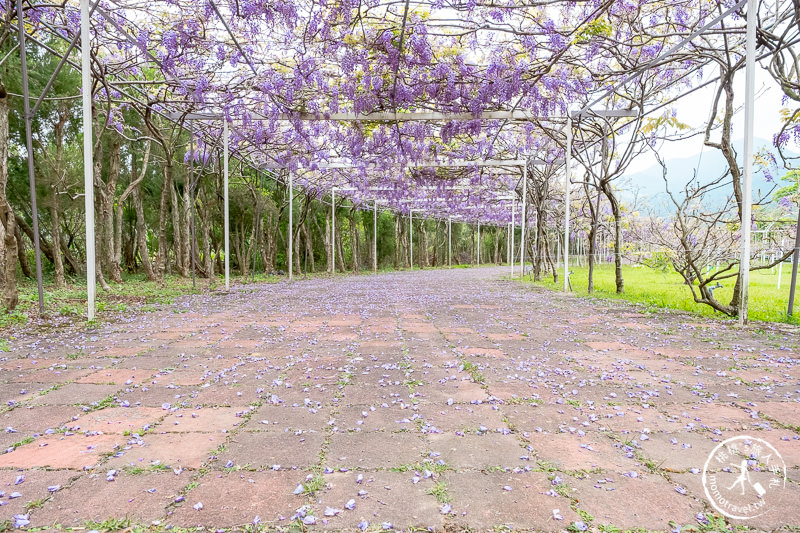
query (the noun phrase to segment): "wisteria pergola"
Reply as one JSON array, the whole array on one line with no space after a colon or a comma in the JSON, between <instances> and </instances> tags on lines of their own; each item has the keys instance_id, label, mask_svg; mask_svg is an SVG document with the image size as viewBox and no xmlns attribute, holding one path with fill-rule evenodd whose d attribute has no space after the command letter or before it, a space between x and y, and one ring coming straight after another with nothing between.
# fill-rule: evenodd
<instances>
[{"instance_id":1,"label":"wisteria pergola","mask_svg":"<svg viewBox=\"0 0 800 533\"><path fill-rule=\"evenodd\" d=\"M295 188L331 196L332 207L337 193L376 212L379 207L407 214L488 225L521 227L520 272L525 260L526 196L529 169L536 164L555 165L564 190L564 242L569 244L574 122L589 117L605 117L622 131L693 89L707 65L684 53L701 36L726 35L746 63L742 220L750 220L753 156L753 113L758 1L750 0L704 3L685 0L624 2L535 0L519 7L515 2L375 1L365 5L349 0L327 4L302 1L226 0L143 2L132 0L80 0L80 5L16 2L24 70L25 38L56 52L36 37L43 31L69 44L60 66L68 65L82 72L87 270L89 320L94 317L95 297L93 105L139 106L190 131L197 144L191 160L221 155L224 180L225 284L229 288L229 159L234 156L256 170L281 169L288 177L290 229L293 218L291 196ZM741 321L747 318L751 224L741 225ZM568 244L564 248L564 290L568 289ZM613 28L597 13L613 14L620 27ZM289 273L292 277L292 231L288 232ZM593 39L596 35L611 37L613 48ZM80 65L70 57L73 47L81 50ZM26 119L32 115L25 85ZM35 199L33 166L30 162L31 191Z\"/></svg>"}]
</instances>

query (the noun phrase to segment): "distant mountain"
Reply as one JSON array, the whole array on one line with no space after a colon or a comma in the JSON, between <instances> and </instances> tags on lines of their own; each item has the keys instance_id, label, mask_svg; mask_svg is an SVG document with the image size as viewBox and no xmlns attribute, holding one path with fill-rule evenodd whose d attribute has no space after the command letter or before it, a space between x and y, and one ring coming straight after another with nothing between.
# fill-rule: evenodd
<instances>
[{"instance_id":1,"label":"distant mountain","mask_svg":"<svg viewBox=\"0 0 800 533\"><path fill-rule=\"evenodd\" d=\"M625 184L622 196L625 202L636 202L637 210L642 213L650 212L660 216L671 214L674 208L665 191L665 183L662 177L662 168L657 163L642 171L625 175L621 184ZM670 191L677 195L694 176L697 170L697 177L701 183L708 183L718 178L727 168L727 164L720 150L705 147L703 151L686 157L667 160L667 180ZM767 181L765 174L757 166L753 178L753 195L766 194L771 190L774 184ZM727 185L708 194L708 200L715 204L722 202L733 190ZM756 138L754 144L756 153L764 147L772 147L771 141ZM739 162L743 151L743 141L734 143Z\"/></svg>"}]
</instances>

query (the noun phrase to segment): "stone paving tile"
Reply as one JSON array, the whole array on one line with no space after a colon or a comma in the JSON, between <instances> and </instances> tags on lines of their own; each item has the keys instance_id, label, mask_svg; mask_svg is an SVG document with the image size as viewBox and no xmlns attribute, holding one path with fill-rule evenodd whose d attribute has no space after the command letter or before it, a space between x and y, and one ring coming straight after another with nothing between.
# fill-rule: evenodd
<instances>
[{"instance_id":1,"label":"stone paving tile","mask_svg":"<svg viewBox=\"0 0 800 533\"><path fill-rule=\"evenodd\" d=\"M199 479L199 484L187 493L184 501L169 511L166 521L167 525L182 527L195 527L200 526L222 528L252 524L255 518L259 517L263 524L288 525L297 508L307 503L305 497L292 494L295 487L304 480L305 474L300 472L284 471L251 472L243 471L227 473L212 471ZM194 509L198 504L202 504L202 508Z\"/></svg>"},{"instance_id":2,"label":"stone paving tile","mask_svg":"<svg viewBox=\"0 0 800 533\"><path fill-rule=\"evenodd\" d=\"M368 522L372 528L379 528L385 523L390 523L396 530L403 531L415 527L425 528L432 527L439 530L444 526L445 517L440 511L440 505L429 492L433 486L433 482L427 479L414 484L410 473L378 472L364 474L361 482L357 483L357 473L331 473L324 476L325 490L316 498L312 508L321 523L323 529L343 530L354 531L361 522ZM333 516L325 518L325 511L329 508L341 511ZM346 504L353 499L353 509L347 509Z\"/></svg>"},{"instance_id":3,"label":"stone paving tile","mask_svg":"<svg viewBox=\"0 0 800 533\"><path fill-rule=\"evenodd\" d=\"M580 509L592 516L596 525L612 525L624 530L638 527L650 530L665 531L670 529L670 521L680 525L696 523L696 514L704 510L703 503L690 494L683 495L676 491L674 484L657 475L648 475L633 479L622 476L612 475L613 483L597 484L594 479L577 480L571 479L566 483L573 488L572 497L578 500Z\"/></svg>"},{"instance_id":4,"label":"stone paving tile","mask_svg":"<svg viewBox=\"0 0 800 533\"><path fill-rule=\"evenodd\" d=\"M38 438L29 443L19 447L13 451L0 456L0 468L8 467L19 468L32 468L81 469L94 466L102 460L102 454L111 452L116 445L123 443L119 435L109 434L84 436L79 434L73 434L72 436L56 435Z\"/></svg>"},{"instance_id":5,"label":"stone paving tile","mask_svg":"<svg viewBox=\"0 0 800 533\"><path fill-rule=\"evenodd\" d=\"M148 407L162 407L165 403L174 406L189 406L200 405L196 400L198 394L196 387L169 387L157 385L144 385L136 387L129 388L117 396L120 401L127 401L130 405L134 405Z\"/></svg>"},{"instance_id":6,"label":"stone paving tile","mask_svg":"<svg viewBox=\"0 0 800 533\"><path fill-rule=\"evenodd\" d=\"M307 432L312 431L321 432L327 426L330 419L329 410L303 407L295 407L279 405L264 405L255 409L248 424L244 427L248 431L258 431L283 432L287 430L292 432L299 431Z\"/></svg>"},{"instance_id":7,"label":"stone paving tile","mask_svg":"<svg viewBox=\"0 0 800 533\"><path fill-rule=\"evenodd\" d=\"M270 432L242 432L228 440L225 450L219 454L219 463L226 464L230 461L237 466L246 466L257 469L268 468L278 465L282 468L296 468L305 469L320 463L319 454L325 438L324 434L315 432L304 432L300 434L293 432L274 433Z\"/></svg>"},{"instance_id":8,"label":"stone paving tile","mask_svg":"<svg viewBox=\"0 0 800 533\"><path fill-rule=\"evenodd\" d=\"M405 433L361 432L359 433L335 433L330 438L330 443L327 450L326 461L329 466L366 469L388 468L417 463L422 459L427 447L419 435L411 432ZM385 452L392 449L391 453Z\"/></svg>"},{"instance_id":9,"label":"stone paving tile","mask_svg":"<svg viewBox=\"0 0 800 533\"><path fill-rule=\"evenodd\" d=\"M32 512L32 527L50 526L58 523L63 527L81 527L89 520L100 523L110 519L128 519L135 523L148 524L156 520L163 519L166 514L166 507L174 501L188 481L188 474L177 476L170 472L163 473L119 474L110 482L104 474L84 475L66 490L57 492L43 507Z\"/></svg>"},{"instance_id":10,"label":"stone paving tile","mask_svg":"<svg viewBox=\"0 0 800 533\"><path fill-rule=\"evenodd\" d=\"M472 469L483 470L495 467L522 467L530 465L530 453L515 435L508 435L492 432L480 435L472 434L461 436L453 434L438 434L430 436L430 445L432 450L440 453L443 460L450 466L458 470Z\"/></svg>"},{"instance_id":11,"label":"stone paving tile","mask_svg":"<svg viewBox=\"0 0 800 533\"><path fill-rule=\"evenodd\" d=\"M487 531L499 526L516 530L556 531L565 529L570 523L579 520L578 516L570 507L570 500L564 497L544 495L552 486L545 473L533 472L521 474L464 472L466 473L449 473L445 476L449 493L452 498L453 514L452 521L459 526L480 531ZM559 516L561 521L554 517Z\"/></svg>"},{"instance_id":12,"label":"stone paving tile","mask_svg":"<svg viewBox=\"0 0 800 533\"><path fill-rule=\"evenodd\" d=\"M45 394L32 399L30 403L34 405L90 405L96 402L100 402L109 396L113 395L121 389L120 385L67 383L55 390L51 390Z\"/></svg>"},{"instance_id":13,"label":"stone paving tile","mask_svg":"<svg viewBox=\"0 0 800 533\"><path fill-rule=\"evenodd\" d=\"M534 434L528 439L537 459L544 461L561 470L589 470L602 469L606 471L619 472L633 469L638 465L634 458L627 457L625 452L620 445L612 440L608 435L595 433L581 437L567 433L551 435Z\"/></svg>"},{"instance_id":14,"label":"stone paving tile","mask_svg":"<svg viewBox=\"0 0 800 533\"><path fill-rule=\"evenodd\" d=\"M139 370L132 370L117 368L111 368L97 371L79 378L75 381L76 383L105 384L122 385L127 386L141 383L148 380L153 374L153 371Z\"/></svg>"},{"instance_id":15,"label":"stone paving tile","mask_svg":"<svg viewBox=\"0 0 800 533\"><path fill-rule=\"evenodd\" d=\"M94 370L87 368L67 368L60 366L53 366L46 368L32 369L24 372L14 371L14 376L7 380L12 383L58 383L79 380L84 377L95 372Z\"/></svg>"},{"instance_id":16,"label":"stone paving tile","mask_svg":"<svg viewBox=\"0 0 800 533\"><path fill-rule=\"evenodd\" d=\"M152 425L165 415L165 411L161 409L142 407L112 407L88 413L66 423L65 427L72 431L114 433L121 434L141 431L145 426Z\"/></svg>"},{"instance_id":17,"label":"stone paving tile","mask_svg":"<svg viewBox=\"0 0 800 533\"><path fill-rule=\"evenodd\" d=\"M119 453L105 463L109 468L118 469L129 467L145 467L155 462L175 468L187 468L196 469L203 465L226 440L225 435L205 433L167 433L163 434L147 433L138 441L131 439L129 444Z\"/></svg>"},{"instance_id":18,"label":"stone paving tile","mask_svg":"<svg viewBox=\"0 0 800 533\"><path fill-rule=\"evenodd\" d=\"M73 406L27 406L17 408L0 414L0 428L6 430L10 427L19 432L17 435L25 436L35 433L43 433L48 429L57 429L72 421L74 417L82 413L81 408Z\"/></svg>"},{"instance_id":19,"label":"stone paving tile","mask_svg":"<svg viewBox=\"0 0 800 533\"><path fill-rule=\"evenodd\" d=\"M249 409L243 409L228 407L206 407L204 408L182 409L171 413L163 419L156 430L158 432L178 432L182 433L193 432L205 432L212 433L227 432L243 424L243 416L249 413Z\"/></svg>"},{"instance_id":20,"label":"stone paving tile","mask_svg":"<svg viewBox=\"0 0 800 533\"><path fill-rule=\"evenodd\" d=\"M19 514L24 514L27 508L33 505L37 505L51 496L60 492L68 486L72 480L80 476L79 472L68 470L49 470L33 468L22 470L0 470L0 493L4 493L0 498L0 523L3 517L9 517ZM20 494L11 499L12 493Z\"/></svg>"},{"instance_id":21,"label":"stone paving tile","mask_svg":"<svg viewBox=\"0 0 800 533\"><path fill-rule=\"evenodd\" d=\"M318 518L306 531L354 530L363 519L376 531L387 521L397 528L560 531L580 520L622 528L667 529L670 523L697 524L696 513L709 510L698 470L716 444L733 435L755 435L775 445L789 467L789 490L774 512L747 524L763 530L800 523L795 504L800 478L800 341L793 330L766 335L722 321L705 321L680 313L646 314L621 301L588 301L538 289L520 291L516 283L494 281L507 270L489 268L453 271L432 270L279 283L183 298L159 311L136 314L89 331L72 326L42 333L20 330L0 361L0 427L18 431L0 433L0 451L21 444L0 457L0 481L8 485L24 474L20 498L0 497L0 524L7 511L22 511L29 500L42 506L31 511L33 525L83 525L85 520L129 516L136 522L212 528L245 526L258 515L265 524L288 528L299 507ZM301 482L318 489L315 495L293 493ZM107 482L105 472L119 470L116 481Z\"/></svg>"}]
</instances>

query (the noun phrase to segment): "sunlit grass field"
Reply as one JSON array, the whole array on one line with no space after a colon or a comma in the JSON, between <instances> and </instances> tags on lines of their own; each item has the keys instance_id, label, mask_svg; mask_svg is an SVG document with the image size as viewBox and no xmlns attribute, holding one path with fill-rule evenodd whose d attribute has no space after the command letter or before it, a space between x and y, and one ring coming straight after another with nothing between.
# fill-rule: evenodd
<instances>
[{"instance_id":1,"label":"sunlit grass field","mask_svg":"<svg viewBox=\"0 0 800 533\"><path fill-rule=\"evenodd\" d=\"M689 287L685 285L681 276L673 271L664 272L646 267L636 267L629 265L623 265L623 273L625 293L621 296L615 293L614 264L603 264L595 267L595 297L622 299L655 307L669 308L695 312L707 316L726 317L707 306L694 302ZM777 288L778 268L751 272L750 299L748 318L752 320L800 324L800 286L796 291L794 316L790 318L786 316L791 276L791 264L786 262L783 266L780 289ZM588 277L588 267L578 267L574 266L569 269L573 272L570 278L573 291L579 295L587 295ZM715 290L714 294L721 301L726 303L730 301L735 283L735 278L722 282L723 287ZM554 284L551 276L538 284L555 289L561 290L563 282L560 276L558 284Z\"/></svg>"}]
</instances>

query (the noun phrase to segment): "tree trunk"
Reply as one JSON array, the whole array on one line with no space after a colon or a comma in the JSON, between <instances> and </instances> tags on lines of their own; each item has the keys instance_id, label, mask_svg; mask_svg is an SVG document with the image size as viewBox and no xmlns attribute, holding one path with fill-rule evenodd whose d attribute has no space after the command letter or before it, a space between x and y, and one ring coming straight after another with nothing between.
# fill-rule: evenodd
<instances>
[{"instance_id":1,"label":"tree trunk","mask_svg":"<svg viewBox=\"0 0 800 533\"><path fill-rule=\"evenodd\" d=\"M342 243L342 236L341 227L337 222L337 226L335 234L335 244L337 253L336 254L336 258L338 263L338 267L341 272L346 272L347 269L344 260L344 253Z\"/></svg>"},{"instance_id":2,"label":"tree trunk","mask_svg":"<svg viewBox=\"0 0 800 533\"><path fill-rule=\"evenodd\" d=\"M476 236L475 227L471 225L471 247L470 249L471 263L474 267L475 264L476 250Z\"/></svg>"},{"instance_id":3,"label":"tree trunk","mask_svg":"<svg viewBox=\"0 0 800 533\"><path fill-rule=\"evenodd\" d=\"M589 256L588 279L587 293L593 293L594 289L594 285L593 274L595 262L596 241L599 225L599 212L601 196L598 191L596 205L593 212L589 234ZM591 198L588 199L591 205Z\"/></svg>"},{"instance_id":4,"label":"tree trunk","mask_svg":"<svg viewBox=\"0 0 800 533\"><path fill-rule=\"evenodd\" d=\"M102 252L109 274L110 279L117 283L122 283L120 261L116 258L121 256L121 252L118 248L115 239L114 209L117 185L120 173L120 144L119 137L115 136L110 157L110 164L108 181L105 186L102 217L104 230ZM119 225L121 225L122 203L116 202L120 212ZM119 246L121 246L121 228L120 232L120 241Z\"/></svg>"},{"instance_id":5,"label":"tree trunk","mask_svg":"<svg viewBox=\"0 0 800 533\"><path fill-rule=\"evenodd\" d=\"M394 241L395 242L394 257L394 268L398 269L400 265L401 242L400 239L400 220L399 216L395 215Z\"/></svg>"},{"instance_id":6,"label":"tree trunk","mask_svg":"<svg viewBox=\"0 0 800 533\"><path fill-rule=\"evenodd\" d=\"M605 181L602 188L604 194L609 201L614 219L614 253L615 275L616 293L621 295L624 291L624 281L622 273L621 233L621 227L622 223L621 216L621 210L617 199L613 191L610 187L610 183Z\"/></svg>"},{"instance_id":7,"label":"tree trunk","mask_svg":"<svg viewBox=\"0 0 800 533\"><path fill-rule=\"evenodd\" d=\"M0 221L5 232L3 241L4 251L3 291L2 295L3 303L7 311L13 311L18 303L18 293L16 275L17 254L16 221L15 215L7 198L6 189L8 177L9 118L9 111L7 95L5 87L0 80Z\"/></svg>"},{"instance_id":8,"label":"tree trunk","mask_svg":"<svg viewBox=\"0 0 800 533\"><path fill-rule=\"evenodd\" d=\"M171 162L167 154L162 171L163 178L162 183L162 188L159 207L158 247L157 266L157 272L159 279L163 280L168 267L168 254L167 231L166 232L170 193L172 186L172 171Z\"/></svg>"},{"instance_id":9,"label":"tree trunk","mask_svg":"<svg viewBox=\"0 0 800 533\"><path fill-rule=\"evenodd\" d=\"M18 249L16 221L10 205L6 200L3 216L5 229L5 249L6 253L5 262L5 284L3 292L3 303L7 311L11 311L15 309L18 303L18 293L16 279L16 273ZM3 196L5 196L5 187L2 187L3 191ZM6 123L6 132L7 130L7 121Z\"/></svg>"},{"instance_id":10,"label":"tree trunk","mask_svg":"<svg viewBox=\"0 0 800 533\"><path fill-rule=\"evenodd\" d=\"M183 263L188 276L191 276L192 260L194 249L192 230L193 213L192 208L193 204L192 199L191 183L193 178L190 173L184 180L184 184L182 197L181 222L181 246L180 251L183 258Z\"/></svg>"},{"instance_id":11,"label":"tree trunk","mask_svg":"<svg viewBox=\"0 0 800 533\"><path fill-rule=\"evenodd\" d=\"M15 229L17 242L17 253L18 259L22 273L25 277L31 279L34 277L27 258L25 241L20 230L19 224L17 224Z\"/></svg>"},{"instance_id":12,"label":"tree trunk","mask_svg":"<svg viewBox=\"0 0 800 533\"><path fill-rule=\"evenodd\" d=\"M332 269L330 253L331 250L330 245L330 221L326 215L325 220L325 228L324 233L316 216L312 216L311 218L324 244L326 260L326 272L331 273Z\"/></svg>"},{"instance_id":13,"label":"tree trunk","mask_svg":"<svg viewBox=\"0 0 800 533\"><path fill-rule=\"evenodd\" d=\"M430 265L429 246L427 230L425 220L422 220L420 224L420 251L422 255L421 259L421 263L423 267L429 267Z\"/></svg>"},{"instance_id":14,"label":"tree trunk","mask_svg":"<svg viewBox=\"0 0 800 533\"><path fill-rule=\"evenodd\" d=\"M306 255L307 259L310 263L310 270L312 273L316 271L313 244L310 233L308 230L307 224L303 223L301 227L306 247Z\"/></svg>"},{"instance_id":15,"label":"tree trunk","mask_svg":"<svg viewBox=\"0 0 800 533\"><path fill-rule=\"evenodd\" d=\"M211 228L211 211L207 202L203 201L200 209L196 209L200 217L201 225L202 267L206 278L214 278L214 271L211 250L211 240L210 236ZM201 194L201 198L204 196Z\"/></svg>"},{"instance_id":16,"label":"tree trunk","mask_svg":"<svg viewBox=\"0 0 800 533\"><path fill-rule=\"evenodd\" d=\"M51 232L53 243L52 249L55 281L56 288L63 288L66 284L62 256L60 246L60 217L58 204L55 198L51 202L50 210L51 220Z\"/></svg>"},{"instance_id":17,"label":"tree trunk","mask_svg":"<svg viewBox=\"0 0 800 533\"><path fill-rule=\"evenodd\" d=\"M146 276L149 281L155 281L157 278L156 272L154 272L150 259L147 238L148 233L141 195L140 186L137 185L132 191L132 196L136 217L137 246L144 271ZM163 280L163 271L160 274Z\"/></svg>"},{"instance_id":18,"label":"tree trunk","mask_svg":"<svg viewBox=\"0 0 800 533\"><path fill-rule=\"evenodd\" d=\"M494 263L498 265L500 264L500 249L499 245L500 241L500 230L499 226L495 227L494 236Z\"/></svg>"},{"instance_id":19,"label":"tree trunk","mask_svg":"<svg viewBox=\"0 0 800 533\"><path fill-rule=\"evenodd\" d=\"M54 267L55 286L62 289L66 284L63 261L60 243L61 239L59 194L60 188L58 184L63 172L63 146L65 125L69 117L69 107L62 102L58 107L57 119L53 125L53 134L56 151L54 167L54 180L52 188L52 193L49 204L51 219L51 233L53 242L52 251L52 260Z\"/></svg>"},{"instance_id":20,"label":"tree trunk","mask_svg":"<svg viewBox=\"0 0 800 533\"><path fill-rule=\"evenodd\" d=\"M358 226L358 213L353 206L350 211L350 235L352 259L352 271L355 273L359 272L360 268L360 248Z\"/></svg>"},{"instance_id":21,"label":"tree trunk","mask_svg":"<svg viewBox=\"0 0 800 533\"><path fill-rule=\"evenodd\" d=\"M178 275L185 278L189 275L188 269L183 252L183 231L181 221L181 213L177 191L174 184L170 188L172 221L173 249L175 257L175 264L178 271Z\"/></svg>"}]
</instances>

